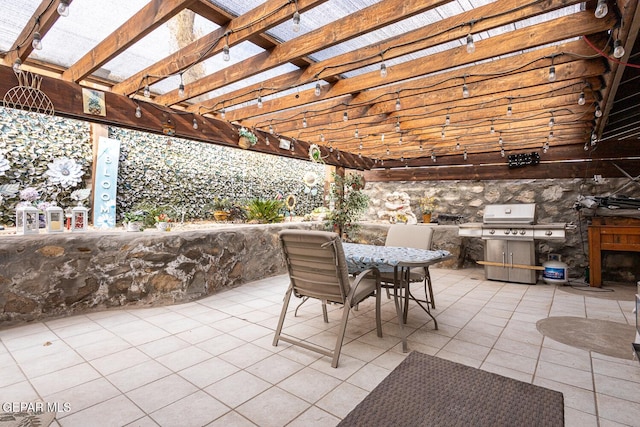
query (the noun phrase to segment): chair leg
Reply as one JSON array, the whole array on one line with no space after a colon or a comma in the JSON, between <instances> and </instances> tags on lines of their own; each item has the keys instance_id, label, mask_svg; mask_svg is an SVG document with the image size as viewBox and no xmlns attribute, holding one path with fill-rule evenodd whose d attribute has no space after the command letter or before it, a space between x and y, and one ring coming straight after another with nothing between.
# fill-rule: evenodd
<instances>
[{"instance_id":1,"label":"chair leg","mask_svg":"<svg viewBox=\"0 0 640 427\"><path fill-rule=\"evenodd\" d=\"M308 299L308 297L303 297L302 300L297 306L294 312L294 317L297 317L298 310Z\"/></svg>"},{"instance_id":2,"label":"chair leg","mask_svg":"<svg viewBox=\"0 0 640 427\"><path fill-rule=\"evenodd\" d=\"M376 290L376 318L377 336L381 338L382 338L381 313L381 289ZM387 293L389 293L388 288L387 289Z\"/></svg>"},{"instance_id":3,"label":"chair leg","mask_svg":"<svg viewBox=\"0 0 640 427\"><path fill-rule=\"evenodd\" d=\"M345 335L347 322L349 314L351 308L348 300L343 307L343 313L341 323L336 341L336 344L334 349L332 362L331 365L333 368L337 368L342 346L343 340Z\"/></svg>"},{"instance_id":4,"label":"chair leg","mask_svg":"<svg viewBox=\"0 0 640 427\"><path fill-rule=\"evenodd\" d=\"M425 287L425 295L430 303L433 310L434 308L435 310L435 301L432 287L432 283L428 267L425 267L425 279L424 283Z\"/></svg>"},{"instance_id":5,"label":"chair leg","mask_svg":"<svg viewBox=\"0 0 640 427\"><path fill-rule=\"evenodd\" d=\"M277 346L281 333L286 314L290 300L293 288L290 286L285 295L285 296L281 313L276 330L272 346Z\"/></svg>"},{"instance_id":6,"label":"chair leg","mask_svg":"<svg viewBox=\"0 0 640 427\"><path fill-rule=\"evenodd\" d=\"M323 301L322 304L323 315L324 321L325 323L329 323L328 319L328 315L327 310L326 301Z\"/></svg>"}]
</instances>

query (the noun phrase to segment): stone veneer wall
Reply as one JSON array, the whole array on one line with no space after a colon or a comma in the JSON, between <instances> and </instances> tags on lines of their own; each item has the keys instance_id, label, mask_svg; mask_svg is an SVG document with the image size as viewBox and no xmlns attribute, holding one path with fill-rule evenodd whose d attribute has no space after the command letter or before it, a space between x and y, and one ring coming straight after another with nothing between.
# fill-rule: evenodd
<instances>
[{"instance_id":1,"label":"stone veneer wall","mask_svg":"<svg viewBox=\"0 0 640 427\"><path fill-rule=\"evenodd\" d=\"M574 223L577 229L568 231L566 241L535 240L535 245L539 265L546 261L550 252L562 255L562 260L568 264L570 277L583 277L588 266L588 214L594 214L590 209L575 210L574 205L580 196L595 196L604 197L612 194L625 185L624 191L616 194L640 199L640 189L638 185L629 185L629 179L608 179L604 183L596 184L593 179L562 179L505 181L501 180L489 181L432 181L368 182L364 191L371 199L369 208L362 221L378 220L377 212L383 209L386 194L396 191L405 191L411 198L411 207L420 219L418 200L424 196L435 196L438 200L438 206L434 214L434 219L440 213L463 215L463 222L482 222L484 205L492 204L535 203L537 211L537 223ZM603 279L634 283L640 279L640 269L634 266L640 265L640 254L632 252L611 252L603 256ZM463 238L460 244L462 252L461 257L464 265L476 265L475 261L484 259L483 244L480 238ZM442 237L434 236L434 246L436 247L446 241ZM611 215L617 212L609 210Z\"/></svg>"},{"instance_id":2,"label":"stone veneer wall","mask_svg":"<svg viewBox=\"0 0 640 427\"><path fill-rule=\"evenodd\" d=\"M103 232L44 234L30 236L8 235L0 238L0 328L29 321L68 315L81 312L133 305L148 306L187 302L212 294L222 289L237 286L243 283L286 272L277 235L284 228L297 228L312 229L318 227L318 223L291 223L268 225L246 225L205 230L160 232L147 230L141 233Z\"/></svg>"}]
</instances>

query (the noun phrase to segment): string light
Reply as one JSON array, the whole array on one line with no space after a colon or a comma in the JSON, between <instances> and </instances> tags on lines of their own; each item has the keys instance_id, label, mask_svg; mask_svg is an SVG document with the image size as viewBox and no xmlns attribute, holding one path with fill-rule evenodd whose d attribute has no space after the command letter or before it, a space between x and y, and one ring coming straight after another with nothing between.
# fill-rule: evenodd
<instances>
[{"instance_id":1,"label":"string light","mask_svg":"<svg viewBox=\"0 0 640 427\"><path fill-rule=\"evenodd\" d=\"M492 121L492 124L490 128L490 134L494 134L495 133L495 129Z\"/></svg>"},{"instance_id":2,"label":"string light","mask_svg":"<svg viewBox=\"0 0 640 427\"><path fill-rule=\"evenodd\" d=\"M226 37L225 44L222 49L223 56L222 57L225 62L228 62L230 59L230 48L228 44L228 34L227 32Z\"/></svg>"},{"instance_id":3,"label":"string light","mask_svg":"<svg viewBox=\"0 0 640 427\"><path fill-rule=\"evenodd\" d=\"M269 126L269 133L273 135L274 133L274 129L271 123Z\"/></svg>"},{"instance_id":4,"label":"string light","mask_svg":"<svg viewBox=\"0 0 640 427\"><path fill-rule=\"evenodd\" d=\"M549 121L548 126L552 129L555 124L555 120L553 116L554 115L552 115Z\"/></svg>"},{"instance_id":5,"label":"string light","mask_svg":"<svg viewBox=\"0 0 640 427\"><path fill-rule=\"evenodd\" d=\"M303 119L302 124L303 128L307 128L308 124L306 118L307 117L303 117Z\"/></svg>"},{"instance_id":6,"label":"string light","mask_svg":"<svg viewBox=\"0 0 640 427\"><path fill-rule=\"evenodd\" d=\"M398 145L402 145L403 141L402 134L399 138Z\"/></svg>"},{"instance_id":7,"label":"string light","mask_svg":"<svg viewBox=\"0 0 640 427\"><path fill-rule=\"evenodd\" d=\"M455 149L458 150L460 149L460 145L459 140L456 144L456 145Z\"/></svg>"},{"instance_id":8,"label":"string light","mask_svg":"<svg viewBox=\"0 0 640 427\"><path fill-rule=\"evenodd\" d=\"M346 110L343 114L343 121L346 121L344 122L348 121L348 114Z\"/></svg>"},{"instance_id":9,"label":"string light","mask_svg":"<svg viewBox=\"0 0 640 427\"><path fill-rule=\"evenodd\" d=\"M463 153L463 159L466 161L468 158L467 150L465 149Z\"/></svg>"},{"instance_id":10,"label":"string light","mask_svg":"<svg viewBox=\"0 0 640 427\"><path fill-rule=\"evenodd\" d=\"M295 5L296 9L293 15L292 20L292 28L293 32L299 32L300 28L300 14L298 10L297 0L296 2L295 0Z\"/></svg>"},{"instance_id":11,"label":"string light","mask_svg":"<svg viewBox=\"0 0 640 427\"><path fill-rule=\"evenodd\" d=\"M17 58L14 63L12 67L13 71L17 74L21 72L21 70L22 62L20 58Z\"/></svg>"},{"instance_id":12,"label":"string light","mask_svg":"<svg viewBox=\"0 0 640 427\"><path fill-rule=\"evenodd\" d=\"M444 125L441 132L441 139L445 139L445 130Z\"/></svg>"},{"instance_id":13,"label":"string light","mask_svg":"<svg viewBox=\"0 0 640 427\"><path fill-rule=\"evenodd\" d=\"M324 143L325 141L325 137L323 133L321 133L320 136L320 141Z\"/></svg>"},{"instance_id":14,"label":"string light","mask_svg":"<svg viewBox=\"0 0 640 427\"><path fill-rule=\"evenodd\" d=\"M599 105L597 103L596 105L594 114L596 118L600 118L602 116L602 112Z\"/></svg>"},{"instance_id":15,"label":"string light","mask_svg":"<svg viewBox=\"0 0 640 427\"><path fill-rule=\"evenodd\" d=\"M387 68L385 63L383 62L382 61L380 68L380 77L382 78L386 78L387 76Z\"/></svg>"},{"instance_id":16,"label":"string light","mask_svg":"<svg viewBox=\"0 0 640 427\"><path fill-rule=\"evenodd\" d=\"M257 102L257 106L258 108L262 108L263 107L263 103L261 95L258 95Z\"/></svg>"},{"instance_id":17,"label":"string light","mask_svg":"<svg viewBox=\"0 0 640 427\"><path fill-rule=\"evenodd\" d=\"M220 114L222 119L225 119L226 115L226 110L223 105L221 111L220 109Z\"/></svg>"},{"instance_id":18,"label":"string light","mask_svg":"<svg viewBox=\"0 0 640 427\"><path fill-rule=\"evenodd\" d=\"M505 152L504 148L501 148L501 153L500 151L501 157L505 158L503 157L505 157Z\"/></svg>"},{"instance_id":19,"label":"string light","mask_svg":"<svg viewBox=\"0 0 640 427\"><path fill-rule=\"evenodd\" d=\"M357 127L356 126L354 133L354 137L357 138L359 137L359 132Z\"/></svg>"},{"instance_id":20,"label":"string light","mask_svg":"<svg viewBox=\"0 0 640 427\"><path fill-rule=\"evenodd\" d=\"M33 49L40 50L42 50L42 40L39 31L35 31L33 35L32 45Z\"/></svg>"},{"instance_id":21,"label":"string light","mask_svg":"<svg viewBox=\"0 0 640 427\"><path fill-rule=\"evenodd\" d=\"M509 97L509 102L508 104L507 111L506 115L509 117L512 116L512 109L511 100Z\"/></svg>"},{"instance_id":22,"label":"string light","mask_svg":"<svg viewBox=\"0 0 640 427\"><path fill-rule=\"evenodd\" d=\"M386 151L386 155L390 155L390 150L387 146Z\"/></svg>"},{"instance_id":23,"label":"string light","mask_svg":"<svg viewBox=\"0 0 640 427\"><path fill-rule=\"evenodd\" d=\"M433 151L432 150L431 157L432 161L435 162L436 162L437 159L436 158L435 152Z\"/></svg>"},{"instance_id":24,"label":"string light","mask_svg":"<svg viewBox=\"0 0 640 427\"><path fill-rule=\"evenodd\" d=\"M598 18L604 18L608 13L608 6L606 2L606 0L598 0L597 5L595 11L595 17Z\"/></svg>"},{"instance_id":25,"label":"string light","mask_svg":"<svg viewBox=\"0 0 640 427\"><path fill-rule=\"evenodd\" d=\"M363 143L361 141L359 144L359 148L361 151L363 147Z\"/></svg>"},{"instance_id":26,"label":"string light","mask_svg":"<svg viewBox=\"0 0 640 427\"><path fill-rule=\"evenodd\" d=\"M193 129L196 130L198 129L198 124L196 119L195 116L192 122Z\"/></svg>"},{"instance_id":27,"label":"string light","mask_svg":"<svg viewBox=\"0 0 640 427\"><path fill-rule=\"evenodd\" d=\"M396 132L400 132L401 131L399 118L398 117L396 122L395 129Z\"/></svg>"},{"instance_id":28,"label":"string light","mask_svg":"<svg viewBox=\"0 0 640 427\"><path fill-rule=\"evenodd\" d=\"M552 56L551 59L551 65L549 69L548 80L549 82L553 82L556 81L557 76L556 75L556 70L554 64L554 56Z\"/></svg>"},{"instance_id":29,"label":"string light","mask_svg":"<svg viewBox=\"0 0 640 427\"><path fill-rule=\"evenodd\" d=\"M385 136L384 132L382 135L381 133L381 142L384 142Z\"/></svg>"},{"instance_id":30,"label":"string light","mask_svg":"<svg viewBox=\"0 0 640 427\"><path fill-rule=\"evenodd\" d=\"M400 98L398 97L395 104L395 110L400 112L401 108Z\"/></svg>"},{"instance_id":31,"label":"string light","mask_svg":"<svg viewBox=\"0 0 640 427\"><path fill-rule=\"evenodd\" d=\"M419 145L419 149L421 152L425 149L423 149L423 144L421 141Z\"/></svg>"},{"instance_id":32,"label":"string light","mask_svg":"<svg viewBox=\"0 0 640 427\"><path fill-rule=\"evenodd\" d=\"M503 139L501 135L502 134L500 134L498 142L501 147L503 144Z\"/></svg>"},{"instance_id":33,"label":"string light","mask_svg":"<svg viewBox=\"0 0 640 427\"><path fill-rule=\"evenodd\" d=\"M184 98L185 94L185 88L183 79L183 75L184 74L180 73L180 82L178 90L178 94L180 98Z\"/></svg>"},{"instance_id":34,"label":"string light","mask_svg":"<svg viewBox=\"0 0 640 427\"><path fill-rule=\"evenodd\" d=\"M337 155L337 160L340 160L340 156L341 158L340 153L338 150Z\"/></svg>"},{"instance_id":35,"label":"string light","mask_svg":"<svg viewBox=\"0 0 640 427\"><path fill-rule=\"evenodd\" d=\"M584 148L583 146L584 151L588 151L589 149L588 143L585 143Z\"/></svg>"},{"instance_id":36,"label":"string light","mask_svg":"<svg viewBox=\"0 0 640 427\"><path fill-rule=\"evenodd\" d=\"M60 2L57 8L57 11L59 15L63 17L67 17L69 14L69 0L60 0Z\"/></svg>"},{"instance_id":37,"label":"string light","mask_svg":"<svg viewBox=\"0 0 640 427\"><path fill-rule=\"evenodd\" d=\"M472 34L468 34L466 38L466 49L469 54L471 54L475 52L475 46L474 39Z\"/></svg>"},{"instance_id":38,"label":"string light","mask_svg":"<svg viewBox=\"0 0 640 427\"><path fill-rule=\"evenodd\" d=\"M578 101L578 105L585 105L586 102L585 95L584 91L581 91Z\"/></svg>"},{"instance_id":39,"label":"string light","mask_svg":"<svg viewBox=\"0 0 640 427\"><path fill-rule=\"evenodd\" d=\"M618 59L623 57L625 53L624 47L622 45L620 40L616 39L614 42L613 56Z\"/></svg>"},{"instance_id":40,"label":"string light","mask_svg":"<svg viewBox=\"0 0 640 427\"><path fill-rule=\"evenodd\" d=\"M143 92L144 97L146 98L150 98L151 93L150 92L150 88L148 84L145 84Z\"/></svg>"},{"instance_id":41,"label":"string light","mask_svg":"<svg viewBox=\"0 0 640 427\"><path fill-rule=\"evenodd\" d=\"M316 82L314 94L316 95L314 96L320 96L321 94L321 87L319 82Z\"/></svg>"},{"instance_id":42,"label":"string light","mask_svg":"<svg viewBox=\"0 0 640 427\"><path fill-rule=\"evenodd\" d=\"M466 76L463 76L464 80L463 86L462 88L462 92L463 98L468 98L470 95L468 88L466 84Z\"/></svg>"},{"instance_id":43,"label":"string light","mask_svg":"<svg viewBox=\"0 0 640 427\"><path fill-rule=\"evenodd\" d=\"M554 137L554 133L555 132L551 131L549 133L549 139L553 139Z\"/></svg>"},{"instance_id":44,"label":"string light","mask_svg":"<svg viewBox=\"0 0 640 427\"><path fill-rule=\"evenodd\" d=\"M139 105L137 105L135 110L135 114L136 118L141 118L142 114L141 109Z\"/></svg>"},{"instance_id":45,"label":"string light","mask_svg":"<svg viewBox=\"0 0 640 427\"><path fill-rule=\"evenodd\" d=\"M448 113L445 118L445 125L449 125L450 123L450 116Z\"/></svg>"}]
</instances>

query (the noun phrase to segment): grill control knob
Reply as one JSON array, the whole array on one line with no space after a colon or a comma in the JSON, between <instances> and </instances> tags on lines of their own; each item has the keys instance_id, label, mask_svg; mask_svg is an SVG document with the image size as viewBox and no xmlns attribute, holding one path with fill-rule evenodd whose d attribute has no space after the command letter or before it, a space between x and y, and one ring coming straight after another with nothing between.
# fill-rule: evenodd
<instances>
[{"instance_id":1,"label":"grill control knob","mask_svg":"<svg viewBox=\"0 0 640 427\"><path fill-rule=\"evenodd\" d=\"M510 232L514 235L517 235L518 231L514 229Z\"/></svg>"},{"instance_id":2,"label":"grill control knob","mask_svg":"<svg viewBox=\"0 0 640 427\"><path fill-rule=\"evenodd\" d=\"M552 231L551 230L547 230L545 233L546 236L550 236L552 235Z\"/></svg>"},{"instance_id":3,"label":"grill control knob","mask_svg":"<svg viewBox=\"0 0 640 427\"><path fill-rule=\"evenodd\" d=\"M524 235L526 234L526 230L522 229L521 229L519 233L521 234L519 235Z\"/></svg>"},{"instance_id":4,"label":"grill control knob","mask_svg":"<svg viewBox=\"0 0 640 427\"><path fill-rule=\"evenodd\" d=\"M510 234L510 230L504 230L504 234L506 235Z\"/></svg>"},{"instance_id":5,"label":"grill control knob","mask_svg":"<svg viewBox=\"0 0 640 427\"><path fill-rule=\"evenodd\" d=\"M495 231L496 230L493 229L489 230L489 234L493 235L494 233L495 235Z\"/></svg>"}]
</instances>

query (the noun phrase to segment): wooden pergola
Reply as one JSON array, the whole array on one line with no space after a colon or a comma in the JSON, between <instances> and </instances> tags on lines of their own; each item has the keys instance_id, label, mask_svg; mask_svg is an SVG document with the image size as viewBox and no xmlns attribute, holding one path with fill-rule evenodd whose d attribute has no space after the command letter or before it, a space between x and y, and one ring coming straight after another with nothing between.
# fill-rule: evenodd
<instances>
[{"instance_id":1,"label":"wooden pergola","mask_svg":"<svg viewBox=\"0 0 640 427\"><path fill-rule=\"evenodd\" d=\"M326 7L336 7L332 0L279 0L251 1L252 9L240 13L236 2L197 0L151 0L68 66L38 58L31 43L37 33L44 44L64 19L71 19L84 0L41 0L9 49L0 54L0 97L19 83L12 67L19 60L23 69L42 75L42 89L52 101L57 115L157 133L170 121L178 137L237 147L239 126L254 130L260 141L251 150L297 158L309 158L309 146L318 145L324 162L341 168L364 170L367 180L502 179L584 177L586 173L607 176L640 175L640 116L632 110L640 98L638 63L639 8L637 0L605 0L609 12L602 16L598 1L552 0L509 0L485 1L409 0L355 1L348 4L354 9L338 17L327 16ZM105 78L100 70L185 10L214 24L215 29L174 50L167 56L120 79ZM83 87L104 92L106 113L103 117L83 111ZM224 54L238 55L246 41L262 50L225 66ZM205 74L186 80L191 68L217 57L220 67L205 66ZM179 76L184 88L161 89L163 81ZM70 17L62 17L56 9L62 3L69 6ZM297 18L302 31L282 30ZM106 20L119 18L117 1L112 16L95 17ZM267 74L285 65L294 70ZM613 48L619 45L626 51L620 58ZM92 22L82 22L89 32Z\"/></svg>"}]
</instances>

